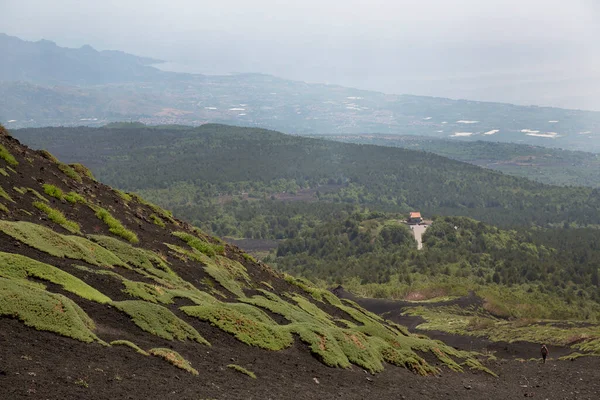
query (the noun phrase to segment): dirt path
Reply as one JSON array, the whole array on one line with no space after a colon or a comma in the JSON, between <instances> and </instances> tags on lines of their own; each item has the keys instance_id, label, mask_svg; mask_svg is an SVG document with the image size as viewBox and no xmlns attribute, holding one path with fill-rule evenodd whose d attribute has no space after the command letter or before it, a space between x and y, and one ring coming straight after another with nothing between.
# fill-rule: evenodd
<instances>
[{"instance_id":1,"label":"dirt path","mask_svg":"<svg viewBox=\"0 0 600 400\"><path fill-rule=\"evenodd\" d=\"M417 247L419 250L423 248L422 241L422 236L427 228L427 225L410 225L410 228L412 231L416 241L417 241Z\"/></svg>"}]
</instances>

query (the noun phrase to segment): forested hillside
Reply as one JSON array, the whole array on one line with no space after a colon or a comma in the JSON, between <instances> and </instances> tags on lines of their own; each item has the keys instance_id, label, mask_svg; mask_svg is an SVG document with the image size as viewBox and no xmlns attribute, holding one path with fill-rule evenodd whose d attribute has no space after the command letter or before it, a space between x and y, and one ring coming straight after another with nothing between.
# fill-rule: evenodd
<instances>
[{"instance_id":1,"label":"forested hillside","mask_svg":"<svg viewBox=\"0 0 600 400\"><path fill-rule=\"evenodd\" d=\"M526 311L529 317L568 318L600 318L600 287L598 274L600 266L600 230L540 230L524 231L504 230L464 217L440 217L427 229L423 239L424 250L417 250L409 227L398 222L398 216L375 213L355 213L313 228L304 228L296 238L284 240L266 261L282 270L332 285L343 284L371 296L405 298L415 291L420 292L423 298L465 294L469 290L476 290L484 296L502 289L538 311ZM515 316L524 311L507 307L512 302L508 296L503 302L504 313Z\"/></svg>"},{"instance_id":2,"label":"forested hillside","mask_svg":"<svg viewBox=\"0 0 600 400\"><path fill-rule=\"evenodd\" d=\"M103 181L120 188L139 192L218 235L265 238L293 236L298 229L290 229L299 218L305 222L331 212L357 206L383 211L402 212L418 209L426 215L464 215L500 226L524 226L568 223L581 226L600 223L600 192L596 189L554 187L502 174L428 153L396 148L341 143L286 135L272 131L210 124L195 128L175 126L149 127L131 124L101 128L49 128L17 130L14 136L35 147L44 147L69 162L84 162Z\"/></svg>"},{"instance_id":3,"label":"forested hillside","mask_svg":"<svg viewBox=\"0 0 600 400\"><path fill-rule=\"evenodd\" d=\"M358 135L316 135L312 137L328 139L351 143L398 147L429 152L453 159L496 170L511 175L523 177L540 182L555 185L600 187L600 154L581 151L574 151L555 148L522 144L485 141L469 141L458 138L446 139L409 135L356 134Z\"/></svg>"}]
</instances>

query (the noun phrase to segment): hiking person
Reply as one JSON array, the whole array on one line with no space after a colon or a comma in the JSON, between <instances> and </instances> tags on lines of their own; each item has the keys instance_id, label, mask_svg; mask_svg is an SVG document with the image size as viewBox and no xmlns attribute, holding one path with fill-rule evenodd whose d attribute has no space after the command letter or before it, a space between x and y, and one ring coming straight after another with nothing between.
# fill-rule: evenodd
<instances>
[{"instance_id":1,"label":"hiking person","mask_svg":"<svg viewBox=\"0 0 600 400\"><path fill-rule=\"evenodd\" d=\"M544 364L546 361L547 356L549 353L549 351L545 344L543 344L541 348L541 353L543 361Z\"/></svg>"}]
</instances>

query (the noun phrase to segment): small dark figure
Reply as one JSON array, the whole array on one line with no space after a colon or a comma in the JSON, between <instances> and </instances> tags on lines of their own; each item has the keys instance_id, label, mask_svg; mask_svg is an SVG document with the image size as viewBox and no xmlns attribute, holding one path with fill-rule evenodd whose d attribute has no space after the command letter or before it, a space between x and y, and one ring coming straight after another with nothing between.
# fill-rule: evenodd
<instances>
[{"instance_id":1,"label":"small dark figure","mask_svg":"<svg viewBox=\"0 0 600 400\"><path fill-rule=\"evenodd\" d=\"M544 364L546 361L547 356L549 353L549 351L545 344L543 344L541 348L541 353L543 361Z\"/></svg>"}]
</instances>

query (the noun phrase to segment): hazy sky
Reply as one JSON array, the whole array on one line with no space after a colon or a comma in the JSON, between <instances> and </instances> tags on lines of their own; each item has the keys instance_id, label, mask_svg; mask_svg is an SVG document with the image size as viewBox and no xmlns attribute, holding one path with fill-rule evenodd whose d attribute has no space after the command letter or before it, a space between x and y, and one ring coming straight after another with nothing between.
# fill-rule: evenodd
<instances>
[{"instance_id":1,"label":"hazy sky","mask_svg":"<svg viewBox=\"0 0 600 400\"><path fill-rule=\"evenodd\" d=\"M0 31L29 40L50 39L63 46L74 47L89 44L98 49L115 49L169 60L171 68L204 73L261 72L311 82L324 82L394 93L405 93L581 108L600 109L600 2L593 0L459 0L449 1L437 0L406 1L402 0L340 1L315 0L291 1L259 0L248 1L236 0L197 1L187 0L0 0Z\"/></svg>"}]
</instances>

